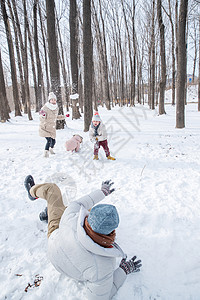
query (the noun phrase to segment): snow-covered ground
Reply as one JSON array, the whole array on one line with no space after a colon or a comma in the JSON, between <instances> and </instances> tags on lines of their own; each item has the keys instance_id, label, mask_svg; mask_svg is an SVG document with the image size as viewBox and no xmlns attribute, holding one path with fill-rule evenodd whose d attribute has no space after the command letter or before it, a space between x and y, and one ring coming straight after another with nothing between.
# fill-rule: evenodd
<instances>
[{"instance_id":1,"label":"snow-covered ground","mask_svg":"<svg viewBox=\"0 0 200 300\"><path fill-rule=\"evenodd\" d=\"M197 104L187 104L186 109L186 129L175 129L175 107L166 104L166 115L158 116L156 112L138 105L134 108L122 108L116 107L109 111L104 108L99 108L100 115L106 125L109 136L108 140L111 153L116 157L116 161L107 161L104 152L100 149L100 161L93 162L93 149L87 133L83 132L83 119L75 120L67 119L67 127L57 132L56 154L48 159L42 157L45 139L38 136L38 114L33 113L34 121L28 121L27 116L16 117L12 114L11 121L0 125L0 178L1 182L0 190L0 299L19 300L39 300L85 300L85 286L59 274L50 263L46 255L47 243L47 225L39 220L38 213L44 209L46 202L41 199L31 202L28 198L23 183L26 175L32 174L36 182L52 181L58 184L63 193L65 204L86 194L100 187L103 180L111 179L115 182L116 192L105 198L104 203L116 204L120 217L120 225L117 231L117 241L130 258L135 255L142 260L143 266L140 273L128 275L126 281L113 300L200 300L200 294L200 181L200 114L197 110ZM81 151L75 154L67 153L64 146L66 140L75 133L82 135L84 140ZM39 287L26 287L33 284L34 280L38 281Z\"/></svg>"}]
</instances>

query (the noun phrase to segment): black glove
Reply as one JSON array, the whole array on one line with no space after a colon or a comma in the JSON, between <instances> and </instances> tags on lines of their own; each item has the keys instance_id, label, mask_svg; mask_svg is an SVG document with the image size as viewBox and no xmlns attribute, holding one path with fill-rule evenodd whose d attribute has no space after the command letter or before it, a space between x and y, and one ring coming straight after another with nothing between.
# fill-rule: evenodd
<instances>
[{"instance_id":1,"label":"black glove","mask_svg":"<svg viewBox=\"0 0 200 300\"><path fill-rule=\"evenodd\" d=\"M125 271L126 275L132 273L139 272L140 270L141 265L142 267L141 260L139 260L135 262L136 256L133 257L133 258L128 261L127 262L125 258L121 260L119 267L123 269Z\"/></svg>"},{"instance_id":2,"label":"black glove","mask_svg":"<svg viewBox=\"0 0 200 300\"><path fill-rule=\"evenodd\" d=\"M112 180L108 180L103 182L102 183L101 190L104 194L106 196L110 194L116 189L112 188L114 189L110 189L111 187L111 186L115 183L110 181Z\"/></svg>"}]
</instances>

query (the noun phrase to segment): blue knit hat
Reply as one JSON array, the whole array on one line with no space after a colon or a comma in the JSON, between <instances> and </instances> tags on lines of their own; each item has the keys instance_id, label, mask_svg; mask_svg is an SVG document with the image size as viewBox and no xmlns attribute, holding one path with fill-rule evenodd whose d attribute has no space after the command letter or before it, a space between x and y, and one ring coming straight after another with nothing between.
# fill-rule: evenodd
<instances>
[{"instance_id":1,"label":"blue knit hat","mask_svg":"<svg viewBox=\"0 0 200 300\"><path fill-rule=\"evenodd\" d=\"M113 230L117 228L119 223L119 216L116 207L112 205L106 204L101 204L94 206L91 210L88 217L88 222L90 226L94 232L106 235L110 234Z\"/></svg>"}]
</instances>

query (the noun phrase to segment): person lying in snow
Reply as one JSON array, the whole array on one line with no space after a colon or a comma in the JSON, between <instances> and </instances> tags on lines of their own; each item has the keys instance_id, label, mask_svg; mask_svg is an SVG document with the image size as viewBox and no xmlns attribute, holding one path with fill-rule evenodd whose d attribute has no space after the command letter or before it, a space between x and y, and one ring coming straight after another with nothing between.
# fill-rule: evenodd
<instances>
[{"instance_id":1,"label":"person lying in snow","mask_svg":"<svg viewBox=\"0 0 200 300\"><path fill-rule=\"evenodd\" d=\"M73 151L78 152L80 148L80 144L81 144L83 139L80 135L76 134L75 134L70 140L66 141L65 146L66 146L66 150L68 151L72 151L73 153Z\"/></svg>"},{"instance_id":2,"label":"person lying in snow","mask_svg":"<svg viewBox=\"0 0 200 300\"><path fill-rule=\"evenodd\" d=\"M68 207L64 206L60 189L56 184L51 183L35 184L32 176L28 174L24 183L27 190L29 198L33 200L40 198L46 199L48 212L48 255L51 262L58 271L78 281L86 282L88 300L107 300L111 299L124 282L127 274L140 271L141 264L141 260L136 261L136 256L127 261L127 257L119 246L115 241L116 234L115 230L118 226L119 222L119 218L117 210L115 206L108 204L96 204L114 191L111 187L113 183L109 180L102 183L101 189L95 191L83 197L76 201L71 202ZM123 257L118 267L115 269L116 257Z\"/></svg>"},{"instance_id":3,"label":"person lying in snow","mask_svg":"<svg viewBox=\"0 0 200 300\"><path fill-rule=\"evenodd\" d=\"M102 122L98 113L99 112L95 112L89 129L89 136L91 141L94 142L94 160L98 160L98 153L100 146L102 146L106 154L107 159L110 160L115 160L115 158L111 156L110 157L110 153L107 140L107 134L105 126Z\"/></svg>"}]
</instances>

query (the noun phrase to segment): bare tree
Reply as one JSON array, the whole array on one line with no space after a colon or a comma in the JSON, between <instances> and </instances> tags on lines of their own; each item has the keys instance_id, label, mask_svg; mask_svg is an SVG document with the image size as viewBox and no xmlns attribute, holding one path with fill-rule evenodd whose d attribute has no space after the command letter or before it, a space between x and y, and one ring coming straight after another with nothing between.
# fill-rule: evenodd
<instances>
[{"instance_id":1,"label":"bare tree","mask_svg":"<svg viewBox=\"0 0 200 300\"><path fill-rule=\"evenodd\" d=\"M33 6L33 10L34 28L34 38L35 54L36 58L37 74L37 84L36 107L36 111L39 111L42 106L42 82L43 84L42 71L41 62L40 58L38 40L38 31L37 16L38 4L38 0L34 0Z\"/></svg>"},{"instance_id":2,"label":"bare tree","mask_svg":"<svg viewBox=\"0 0 200 300\"><path fill-rule=\"evenodd\" d=\"M45 35L45 31L42 15L40 4L39 6L38 4L39 10L40 26L42 37L44 52L45 69L46 77L47 93L48 94L49 94L50 88L49 75L48 60L47 49Z\"/></svg>"},{"instance_id":3,"label":"bare tree","mask_svg":"<svg viewBox=\"0 0 200 300\"><path fill-rule=\"evenodd\" d=\"M103 76L104 80L105 96L105 101L107 109L109 110L111 109L110 104L110 95L108 70L107 52L106 40L105 25L103 16L102 9L101 1L99 0L100 14L101 21L102 25L103 45Z\"/></svg>"},{"instance_id":4,"label":"bare tree","mask_svg":"<svg viewBox=\"0 0 200 300\"><path fill-rule=\"evenodd\" d=\"M175 48L176 55L176 59L177 69L178 67L178 0L176 0L175 5L175 28L176 44L176 50Z\"/></svg>"},{"instance_id":5,"label":"bare tree","mask_svg":"<svg viewBox=\"0 0 200 300\"><path fill-rule=\"evenodd\" d=\"M169 12L167 12L164 8L164 10L170 21L171 27L172 38L171 41L171 47L172 65L172 105L175 105L175 84L176 80L175 75L176 75L175 60L175 35L174 24L172 16L172 13L171 0L168 0L168 4Z\"/></svg>"},{"instance_id":6,"label":"bare tree","mask_svg":"<svg viewBox=\"0 0 200 300\"><path fill-rule=\"evenodd\" d=\"M20 81L21 93L22 104L25 106L26 99L25 84L23 71L23 67L20 53L21 53L19 40L18 29L17 31L16 21L14 15L13 10L11 6L10 0L7 0L7 2L9 9L11 18L14 31L15 39L15 45L17 57L18 68L20 77Z\"/></svg>"},{"instance_id":7,"label":"bare tree","mask_svg":"<svg viewBox=\"0 0 200 300\"><path fill-rule=\"evenodd\" d=\"M92 92L93 80L92 76L93 56L92 40L91 23L91 0L83 0L83 42L84 64L84 131L88 131L91 122L92 116Z\"/></svg>"},{"instance_id":8,"label":"bare tree","mask_svg":"<svg viewBox=\"0 0 200 300\"><path fill-rule=\"evenodd\" d=\"M98 1L99 3L99 10L100 20L98 19L98 15L94 0L92 0L93 16L93 20L96 36L96 40L99 58L99 64L102 75L100 77L102 89L100 93L101 97L105 102L107 109L111 110L110 103L110 89L109 82L108 67L107 48L106 37L105 28L105 24L103 16L103 11L102 6L100 1Z\"/></svg>"},{"instance_id":9,"label":"bare tree","mask_svg":"<svg viewBox=\"0 0 200 300\"><path fill-rule=\"evenodd\" d=\"M198 84L198 111L200 111L200 15L199 18L199 42L198 40L199 44L199 69Z\"/></svg>"},{"instance_id":10,"label":"bare tree","mask_svg":"<svg viewBox=\"0 0 200 300\"><path fill-rule=\"evenodd\" d=\"M70 32L70 55L71 65L72 85L72 94L74 94L78 93L78 26L77 11L77 7L76 0L70 0L70 14L69 18Z\"/></svg>"},{"instance_id":11,"label":"bare tree","mask_svg":"<svg viewBox=\"0 0 200 300\"><path fill-rule=\"evenodd\" d=\"M24 0L22 1L23 3L24 26L24 41L23 41L21 29L18 14L16 2L15 0L12 0L13 11L15 20L16 27L16 29L14 25L14 28L17 32L20 48L22 61L23 69L23 81L22 92L23 98L25 95L25 99L22 98L23 103L24 107L24 113L28 113L29 120L32 120L31 108L30 101L29 80L28 59L28 53L27 36L28 20L26 6L26 1Z\"/></svg>"},{"instance_id":12,"label":"bare tree","mask_svg":"<svg viewBox=\"0 0 200 300\"><path fill-rule=\"evenodd\" d=\"M17 33L19 41L21 55L23 70L23 78L20 79L24 82L22 82L22 101L24 109L24 113L27 113L27 100L28 98L27 93L29 92L27 88L27 71L28 73L27 67L28 69L26 58L26 54L23 40L22 35L18 14L16 2L15 0L11 0L12 2L13 10L15 21Z\"/></svg>"},{"instance_id":13,"label":"bare tree","mask_svg":"<svg viewBox=\"0 0 200 300\"><path fill-rule=\"evenodd\" d=\"M1 55L1 50L0 53L0 116L1 122L5 122L6 120L10 119L9 112L10 111L7 98L6 91L5 82L4 78L2 62Z\"/></svg>"},{"instance_id":14,"label":"bare tree","mask_svg":"<svg viewBox=\"0 0 200 300\"><path fill-rule=\"evenodd\" d=\"M179 128L184 128L185 126L185 99L184 97L185 93L185 89L186 67L186 23L188 8L188 0L181 0L179 11L179 15L178 34L178 58L177 79L177 88L176 99L177 97L176 106L176 127Z\"/></svg>"},{"instance_id":15,"label":"bare tree","mask_svg":"<svg viewBox=\"0 0 200 300\"><path fill-rule=\"evenodd\" d=\"M70 27L70 57L71 65L72 85L72 94L78 94L78 28L77 7L76 0L70 0L70 15L69 19ZM75 99L73 99L72 104L72 119L79 119L81 115L80 114L79 110L78 97Z\"/></svg>"},{"instance_id":16,"label":"bare tree","mask_svg":"<svg viewBox=\"0 0 200 300\"><path fill-rule=\"evenodd\" d=\"M29 76L28 59L28 40L29 40L30 47L29 48L30 49L32 68L34 81L35 95L36 97L37 95L37 85L36 80L35 65L33 56L33 52L32 41L29 27L29 23L28 18L26 4L26 0L23 0L24 16L24 55L25 63L24 67L25 71L25 79L26 99L26 103L29 120L32 120L31 109L30 95L29 82Z\"/></svg>"},{"instance_id":17,"label":"bare tree","mask_svg":"<svg viewBox=\"0 0 200 300\"><path fill-rule=\"evenodd\" d=\"M154 17L155 11L155 0L153 0L152 6L153 4L152 11L152 17L151 34L151 45L150 50L151 48L150 60L151 76L150 87L151 99L150 107L153 111L155 108L155 15Z\"/></svg>"},{"instance_id":18,"label":"bare tree","mask_svg":"<svg viewBox=\"0 0 200 300\"><path fill-rule=\"evenodd\" d=\"M60 50L59 55L61 66L61 68L63 79L64 88L65 100L67 111L69 110L69 86L67 78L67 72L65 62L64 45L63 47L62 37L61 33L60 26L58 18L57 19L57 26L59 39L60 45Z\"/></svg>"},{"instance_id":19,"label":"bare tree","mask_svg":"<svg viewBox=\"0 0 200 300\"><path fill-rule=\"evenodd\" d=\"M197 46L197 40L198 42L197 35L197 27L196 20L194 17L192 21L193 23L193 35L191 32L190 37L192 39L194 47L194 52L193 67L192 77L192 81L194 84L195 72L196 70L197 56L198 51Z\"/></svg>"},{"instance_id":20,"label":"bare tree","mask_svg":"<svg viewBox=\"0 0 200 300\"><path fill-rule=\"evenodd\" d=\"M10 24L7 13L5 4L5 0L2 0L0 1L1 5L1 9L3 17L6 33L7 40L9 52L9 56L11 69L12 87L14 103L15 107L15 116L21 116L20 105L19 100L19 96L17 80L17 76L15 60L14 49L13 45L11 32L10 28Z\"/></svg>"},{"instance_id":21,"label":"bare tree","mask_svg":"<svg viewBox=\"0 0 200 300\"><path fill-rule=\"evenodd\" d=\"M94 88L94 95L95 93L94 104L95 110L97 110L97 103L96 99L100 99L98 98L104 99L103 86L103 79L101 75L104 71L103 70L103 64L104 56L103 49L102 38L99 23L96 8L94 4L94 1L92 0L92 4L93 14L92 12L94 28L95 32L94 38L94 42L96 42L97 52L97 63L99 67L95 69L93 63L93 68ZM100 80L100 84L98 84L98 88L96 89L97 84L97 80L99 82ZM97 74L96 77L95 79L95 70Z\"/></svg>"},{"instance_id":22,"label":"bare tree","mask_svg":"<svg viewBox=\"0 0 200 300\"><path fill-rule=\"evenodd\" d=\"M132 97L131 104L134 105L135 105L135 94L136 94L135 90L136 72L136 42L136 38L135 21L135 0L133 0L133 5L132 20L132 24L133 46L133 52L134 50L133 57L133 69L132 71L133 73L131 77L131 81Z\"/></svg>"},{"instance_id":23,"label":"bare tree","mask_svg":"<svg viewBox=\"0 0 200 300\"><path fill-rule=\"evenodd\" d=\"M162 18L162 2L161 0L157 0L157 12L158 20L160 35L160 50L161 66L161 70L160 89L160 94L159 109L159 113L160 115L165 114L164 101L165 97L166 79L166 66L165 47L165 31L164 24Z\"/></svg>"},{"instance_id":24,"label":"bare tree","mask_svg":"<svg viewBox=\"0 0 200 300\"><path fill-rule=\"evenodd\" d=\"M46 0L47 25L48 44L49 54L50 73L51 79L51 87L52 91L56 94L57 98L57 102L59 107L59 114L63 114L62 98L61 94L60 75L59 68L58 49L56 32L55 25L55 4L54 0ZM57 121L57 129L63 129L64 127L65 121L61 120Z\"/></svg>"},{"instance_id":25,"label":"bare tree","mask_svg":"<svg viewBox=\"0 0 200 300\"><path fill-rule=\"evenodd\" d=\"M135 64L135 52L132 56L131 42L131 38L129 30L128 22L127 21L126 12L123 0L121 0L122 7L123 11L124 20L127 33L128 42L129 58L130 65L131 79L131 84L130 97L131 105L134 105L135 87L135 74L134 70ZM134 30L135 22L134 20L135 16L135 1L133 0L133 10L132 17L133 35L133 41L135 38L135 28ZM134 64L133 62L134 59ZM133 57L133 60L132 58Z\"/></svg>"}]
</instances>

